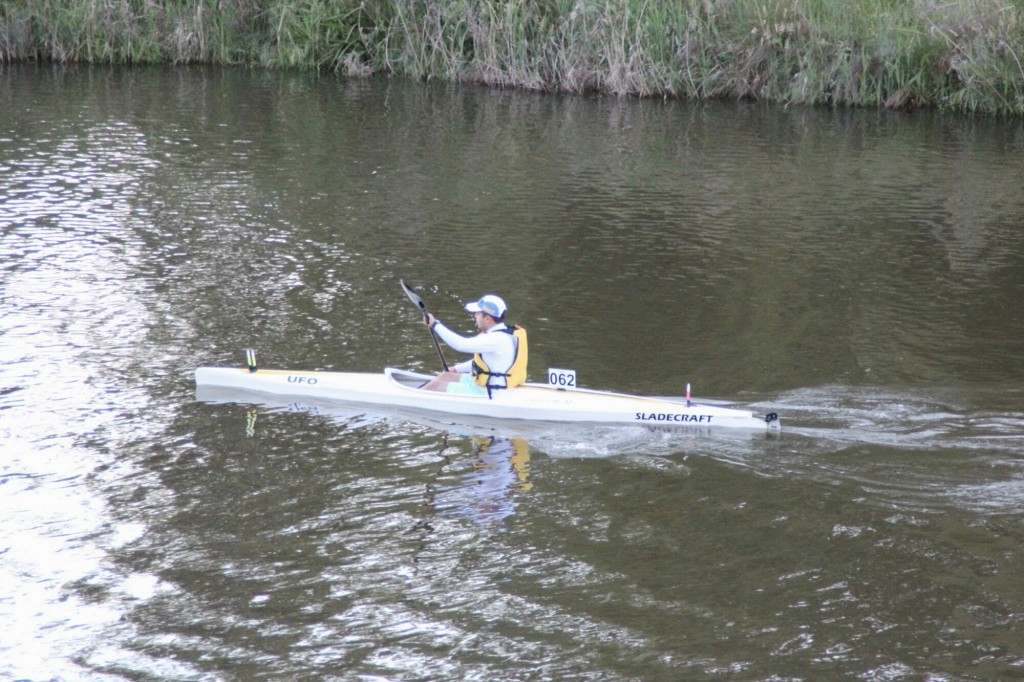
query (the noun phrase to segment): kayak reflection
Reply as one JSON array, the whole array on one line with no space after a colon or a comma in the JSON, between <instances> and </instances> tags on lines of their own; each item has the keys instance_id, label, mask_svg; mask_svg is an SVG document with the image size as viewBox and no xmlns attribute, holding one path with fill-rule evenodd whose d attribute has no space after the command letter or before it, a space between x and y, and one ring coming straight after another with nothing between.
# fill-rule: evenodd
<instances>
[{"instance_id":1,"label":"kayak reflection","mask_svg":"<svg viewBox=\"0 0 1024 682\"><path fill-rule=\"evenodd\" d=\"M469 435L478 428L469 424L447 424L416 415L378 414L335 404L275 400L271 398L256 399L253 395L231 391L205 389L197 391L197 399L212 404L233 404L245 406L245 436L250 439L258 435L257 423L261 409L307 414L339 419L350 428L359 428L398 418L397 423L407 422L436 429L442 434L441 467L427 487L427 518L420 520L411 530L433 532L432 518L470 518L481 525L490 525L512 516L516 510L516 496L533 488L533 483L529 480L531 452L529 443L525 436L508 434L494 435ZM468 456L449 455L452 436L463 442L458 448L464 453L469 450Z\"/></svg>"},{"instance_id":2,"label":"kayak reflection","mask_svg":"<svg viewBox=\"0 0 1024 682\"><path fill-rule=\"evenodd\" d=\"M529 480L530 449L524 438L507 438L472 436L473 452L470 458L447 465L439 478L433 501L435 512L442 516L454 516L470 518L481 525L490 525L512 516L516 510L516 497L520 493L529 491L533 485ZM454 484L446 484L448 478L456 478Z\"/></svg>"}]
</instances>

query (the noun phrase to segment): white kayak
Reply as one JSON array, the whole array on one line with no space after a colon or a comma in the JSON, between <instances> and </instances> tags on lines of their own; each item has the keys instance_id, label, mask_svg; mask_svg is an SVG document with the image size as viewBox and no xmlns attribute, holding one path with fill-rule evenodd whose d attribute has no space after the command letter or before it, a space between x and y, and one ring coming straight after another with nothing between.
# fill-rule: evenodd
<instances>
[{"instance_id":1,"label":"white kayak","mask_svg":"<svg viewBox=\"0 0 1024 682\"><path fill-rule=\"evenodd\" d=\"M493 391L491 397L448 394L420 389L432 376L388 367L381 373L360 373L237 368L223 367L199 367L195 373L197 389L233 389L278 397L337 401L399 408L438 414L545 422L616 424L634 424L664 427L723 427L749 429L780 429L780 421L776 413L759 416L748 410L662 398L639 396L579 388L566 389L544 384L527 383L513 389Z\"/></svg>"}]
</instances>

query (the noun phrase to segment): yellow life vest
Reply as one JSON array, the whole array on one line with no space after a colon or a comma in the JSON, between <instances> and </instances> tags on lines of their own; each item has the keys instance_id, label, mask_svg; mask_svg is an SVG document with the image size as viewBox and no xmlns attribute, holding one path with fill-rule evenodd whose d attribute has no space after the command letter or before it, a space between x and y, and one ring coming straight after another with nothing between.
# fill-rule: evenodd
<instances>
[{"instance_id":1,"label":"yellow life vest","mask_svg":"<svg viewBox=\"0 0 1024 682\"><path fill-rule=\"evenodd\" d=\"M527 373L528 351L528 346L526 330L518 325L513 325L511 329L507 328L500 330L513 336L516 341L516 349L512 366L505 372L494 372L489 369L479 353L474 356L472 371L476 384L482 387L495 388L513 388L525 382ZM506 386L495 386L489 385L490 376L506 376Z\"/></svg>"}]
</instances>

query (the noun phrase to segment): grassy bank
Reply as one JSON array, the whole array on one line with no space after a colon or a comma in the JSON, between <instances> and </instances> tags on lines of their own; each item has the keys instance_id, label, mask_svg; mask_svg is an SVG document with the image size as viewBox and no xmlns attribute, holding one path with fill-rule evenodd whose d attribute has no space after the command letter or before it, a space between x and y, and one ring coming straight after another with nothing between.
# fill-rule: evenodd
<instances>
[{"instance_id":1,"label":"grassy bank","mask_svg":"<svg viewBox=\"0 0 1024 682\"><path fill-rule=\"evenodd\" d=\"M203 63L326 69L354 76L380 73L566 92L600 91L618 95L705 98L753 98L785 103L900 108L920 106L1024 115L1024 0L396 0L9 0L0 7L0 57L5 61L81 61L93 63Z\"/></svg>"}]
</instances>

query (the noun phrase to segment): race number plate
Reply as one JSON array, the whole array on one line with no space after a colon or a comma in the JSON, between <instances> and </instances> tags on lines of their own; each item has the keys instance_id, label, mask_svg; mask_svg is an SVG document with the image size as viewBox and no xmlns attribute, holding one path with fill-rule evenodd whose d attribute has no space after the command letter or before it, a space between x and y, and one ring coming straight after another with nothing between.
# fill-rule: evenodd
<instances>
[{"instance_id":1,"label":"race number plate","mask_svg":"<svg viewBox=\"0 0 1024 682\"><path fill-rule=\"evenodd\" d=\"M551 368L548 371L548 382L550 386L561 389L575 389L577 385L576 382L576 375L575 370Z\"/></svg>"}]
</instances>

